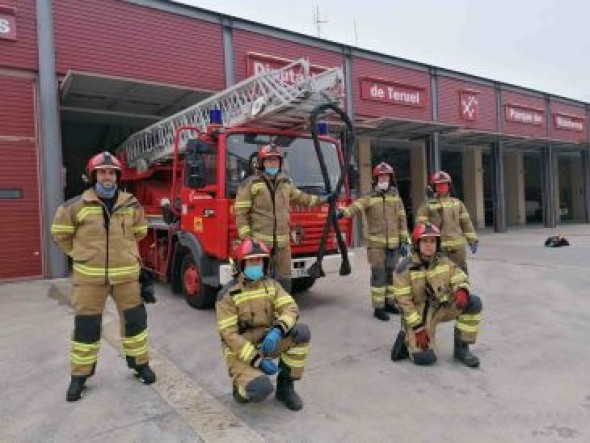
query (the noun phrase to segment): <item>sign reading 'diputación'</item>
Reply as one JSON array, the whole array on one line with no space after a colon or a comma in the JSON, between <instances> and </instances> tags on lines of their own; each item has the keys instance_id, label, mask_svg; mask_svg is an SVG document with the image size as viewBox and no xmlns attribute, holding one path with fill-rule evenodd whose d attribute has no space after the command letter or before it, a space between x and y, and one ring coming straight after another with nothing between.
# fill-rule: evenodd
<instances>
[{"instance_id":1,"label":"sign reading 'diputaci\u00f3n'","mask_svg":"<svg viewBox=\"0 0 590 443\"><path fill-rule=\"evenodd\" d=\"M553 113L553 119L554 127L557 129L567 130L577 132L585 132L585 123L586 119L585 117L566 114L560 113Z\"/></svg>"},{"instance_id":2,"label":"sign reading 'diputaci\u00f3n'","mask_svg":"<svg viewBox=\"0 0 590 443\"><path fill-rule=\"evenodd\" d=\"M16 40L16 9L8 6L0 5L0 40Z\"/></svg>"},{"instance_id":3,"label":"sign reading 'diputaci\u00f3n'","mask_svg":"<svg viewBox=\"0 0 590 443\"><path fill-rule=\"evenodd\" d=\"M397 82L392 82L380 79L366 78L361 78L361 98L364 100L371 100L396 105L400 105L418 107L422 108L426 106L426 98L424 88L418 87Z\"/></svg>"},{"instance_id":4,"label":"sign reading 'diputaci\u00f3n'","mask_svg":"<svg viewBox=\"0 0 590 443\"><path fill-rule=\"evenodd\" d=\"M250 76L268 72L272 70L281 69L294 61L294 60L256 53L250 52L247 55L247 75ZM295 68L294 68L281 72L281 81L288 83L295 83L302 80L304 77L305 73ZM314 65L310 65L310 73L312 76L328 69L329 68Z\"/></svg>"},{"instance_id":5,"label":"sign reading 'diputaci\u00f3n'","mask_svg":"<svg viewBox=\"0 0 590 443\"><path fill-rule=\"evenodd\" d=\"M512 122L530 125L542 126L545 120L544 110L522 105L510 104L505 104L505 119Z\"/></svg>"}]
</instances>

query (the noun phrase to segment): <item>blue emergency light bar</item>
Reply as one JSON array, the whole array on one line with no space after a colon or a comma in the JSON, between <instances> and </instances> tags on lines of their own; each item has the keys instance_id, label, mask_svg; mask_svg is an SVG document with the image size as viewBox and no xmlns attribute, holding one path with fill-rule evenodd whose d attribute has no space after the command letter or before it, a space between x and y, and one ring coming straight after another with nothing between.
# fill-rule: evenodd
<instances>
[{"instance_id":1,"label":"blue emergency light bar","mask_svg":"<svg viewBox=\"0 0 590 443\"><path fill-rule=\"evenodd\" d=\"M329 124L326 122L318 122L316 126L316 128L318 135L328 135L329 133Z\"/></svg>"},{"instance_id":2,"label":"blue emergency light bar","mask_svg":"<svg viewBox=\"0 0 590 443\"><path fill-rule=\"evenodd\" d=\"M209 112L210 124L216 124L221 125L223 124L222 119L222 111L219 109L211 109Z\"/></svg>"}]
</instances>

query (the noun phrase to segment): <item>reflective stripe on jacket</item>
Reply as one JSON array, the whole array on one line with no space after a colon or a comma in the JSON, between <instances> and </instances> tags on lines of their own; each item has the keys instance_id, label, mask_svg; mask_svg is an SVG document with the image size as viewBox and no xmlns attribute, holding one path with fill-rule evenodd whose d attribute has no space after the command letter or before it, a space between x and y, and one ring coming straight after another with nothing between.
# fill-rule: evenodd
<instances>
[{"instance_id":1,"label":"reflective stripe on jacket","mask_svg":"<svg viewBox=\"0 0 590 443\"><path fill-rule=\"evenodd\" d=\"M144 216L144 210L133 195L119 191L117 201L113 206L111 214L107 216L108 223L106 223L104 213L106 209L93 189L88 189L81 195L66 202L58 208L51 229L53 239L65 253L73 258L73 280L75 284L113 284L138 280L141 261L138 250L137 241L146 236L148 226Z\"/></svg>"}]
</instances>

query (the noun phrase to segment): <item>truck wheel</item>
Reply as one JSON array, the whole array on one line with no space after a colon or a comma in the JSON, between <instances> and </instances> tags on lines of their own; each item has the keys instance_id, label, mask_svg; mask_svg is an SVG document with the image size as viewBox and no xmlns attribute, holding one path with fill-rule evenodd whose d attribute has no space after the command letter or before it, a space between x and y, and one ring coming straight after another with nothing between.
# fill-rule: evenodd
<instances>
[{"instance_id":1,"label":"truck wheel","mask_svg":"<svg viewBox=\"0 0 590 443\"><path fill-rule=\"evenodd\" d=\"M198 309L206 309L210 307L214 301L214 291L204 284L200 271L191 254L189 253L183 257L181 268L181 273L180 277L182 289L186 302L192 307Z\"/></svg>"},{"instance_id":2,"label":"truck wheel","mask_svg":"<svg viewBox=\"0 0 590 443\"><path fill-rule=\"evenodd\" d=\"M306 291L311 288L314 284L316 280L314 277L304 277L300 278L292 279L292 289L294 293L302 292Z\"/></svg>"}]
</instances>

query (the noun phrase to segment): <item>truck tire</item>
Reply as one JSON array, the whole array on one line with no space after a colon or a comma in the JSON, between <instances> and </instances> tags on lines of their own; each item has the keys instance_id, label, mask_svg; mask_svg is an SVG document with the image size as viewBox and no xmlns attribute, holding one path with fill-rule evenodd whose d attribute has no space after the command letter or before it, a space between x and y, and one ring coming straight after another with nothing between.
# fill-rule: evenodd
<instances>
[{"instance_id":1,"label":"truck tire","mask_svg":"<svg viewBox=\"0 0 590 443\"><path fill-rule=\"evenodd\" d=\"M204 284L198 265L196 264L192 254L189 253L184 256L182 260L180 278L182 290L186 301L190 306L196 309L206 309L212 307L215 301L215 290Z\"/></svg>"},{"instance_id":2,"label":"truck tire","mask_svg":"<svg viewBox=\"0 0 590 443\"><path fill-rule=\"evenodd\" d=\"M293 293L305 292L313 286L316 280L314 277L304 277L300 278L292 279L292 289Z\"/></svg>"}]
</instances>

